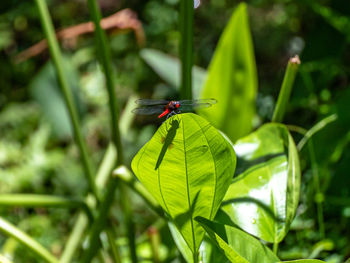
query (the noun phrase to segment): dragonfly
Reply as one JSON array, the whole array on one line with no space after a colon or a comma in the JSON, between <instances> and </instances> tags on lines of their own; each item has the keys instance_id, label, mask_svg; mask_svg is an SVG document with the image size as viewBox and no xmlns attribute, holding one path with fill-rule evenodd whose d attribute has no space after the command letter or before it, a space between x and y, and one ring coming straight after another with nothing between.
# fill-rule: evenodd
<instances>
[{"instance_id":1,"label":"dragonfly","mask_svg":"<svg viewBox=\"0 0 350 263\"><path fill-rule=\"evenodd\" d=\"M178 114L184 112L191 112L197 109L210 107L217 102L215 99L206 99L184 100L162 100L144 99L140 99L135 101L140 107L134 109L132 112L139 115L150 115L159 114L157 118L161 118L167 115L167 119L173 115Z\"/></svg>"}]
</instances>

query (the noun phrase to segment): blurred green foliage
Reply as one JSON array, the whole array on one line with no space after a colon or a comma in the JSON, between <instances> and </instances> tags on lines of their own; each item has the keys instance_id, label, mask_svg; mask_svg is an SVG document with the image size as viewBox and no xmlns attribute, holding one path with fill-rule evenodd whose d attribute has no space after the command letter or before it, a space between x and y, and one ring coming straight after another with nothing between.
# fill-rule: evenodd
<instances>
[{"instance_id":1,"label":"blurred green foliage","mask_svg":"<svg viewBox=\"0 0 350 263\"><path fill-rule=\"evenodd\" d=\"M289 233L280 245L279 257L286 259L313 257L336 263L344 262L350 255L350 180L348 174L350 167L350 83L350 6L347 0L247 0L250 26L254 45L259 84L257 100L257 124L271 119L285 67L290 56L299 54L302 61L284 123L309 129L318 121L335 112L339 118L314 135L313 142L315 155L313 168L307 146L300 152L302 172L301 201ZM45 72L49 66L47 51L35 57L18 64L14 60L14 56L42 39L43 35L33 1L1 1L0 8L0 193L39 193L83 197L87 187L79 161L77 149L68 133L67 120L55 119L54 124L49 110L62 111L57 104L60 98L41 92L54 92L53 75ZM83 131L96 166L100 162L109 138L107 96L103 85L104 77L94 55L92 34L79 37L74 45L63 44L63 48L72 69L70 73L77 74L72 81L79 92L82 105L81 119ZM166 83L144 62L132 32L110 33L109 37L115 69L118 97L122 104L131 103L130 96L174 98L178 93L175 87ZM100 0L103 15L107 16L123 8L129 8L136 12L143 25L147 40L145 47L159 50L177 57L179 36L178 27L178 0L124 1ZM59 255L76 217L74 211L59 209L26 209L14 207L10 209L0 208L0 214L13 222L31 235L55 254ZM194 26L194 63L203 68L208 67L218 40L234 9L240 1L226 0L202 0L200 7L195 10ZM89 21L89 14L84 1L71 1L49 0L48 4L57 29ZM124 124L124 142L126 146L127 164L136 152L152 135L155 129L153 119L141 119L137 117L134 125ZM139 197L132 195L137 235L140 239L138 249L141 255L150 255L147 240L142 234L156 217ZM14 262L38 262L27 250L0 234L0 254L14 253ZM169 261L179 256L170 237L169 231L163 227L160 234ZM323 203L324 209L325 238L319 231L316 202ZM322 196L315 196L315 168L319 178ZM120 209L116 204L112 211L116 226L121 220ZM35 91L31 86L34 82L44 86L42 91ZM126 243L121 238L122 253L127 254ZM297 141L302 137L298 133L292 133Z\"/></svg>"}]
</instances>

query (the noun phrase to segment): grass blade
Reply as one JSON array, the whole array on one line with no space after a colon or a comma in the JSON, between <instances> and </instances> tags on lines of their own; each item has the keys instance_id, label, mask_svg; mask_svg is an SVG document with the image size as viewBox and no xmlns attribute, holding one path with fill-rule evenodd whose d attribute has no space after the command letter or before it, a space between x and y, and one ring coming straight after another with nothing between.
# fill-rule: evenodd
<instances>
[{"instance_id":1,"label":"grass blade","mask_svg":"<svg viewBox=\"0 0 350 263\"><path fill-rule=\"evenodd\" d=\"M83 164L84 169L89 185L91 192L93 192L96 197L98 197L98 192L94 180L94 175L91 162L89 158L86 145L83 138L81 130L77 111L70 88L68 82L67 78L64 73L62 56L59 48L51 18L45 0L35 0L35 2L39 11L39 15L43 29L47 39L50 52L51 56L53 60L57 75L58 80L64 96L65 102L67 106L73 126L74 135L79 149Z\"/></svg>"},{"instance_id":2,"label":"grass blade","mask_svg":"<svg viewBox=\"0 0 350 263\"><path fill-rule=\"evenodd\" d=\"M36 241L33 239L28 235L7 221L0 217L0 231L9 236L15 239L22 244L28 248L39 256L46 261L52 263L58 263L58 261L49 251Z\"/></svg>"}]
</instances>

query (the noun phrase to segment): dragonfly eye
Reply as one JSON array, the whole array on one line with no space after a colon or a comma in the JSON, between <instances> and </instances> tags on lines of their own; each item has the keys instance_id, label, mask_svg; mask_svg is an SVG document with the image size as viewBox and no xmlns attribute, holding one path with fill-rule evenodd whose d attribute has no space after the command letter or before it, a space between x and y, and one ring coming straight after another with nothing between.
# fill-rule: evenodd
<instances>
[{"instance_id":1,"label":"dragonfly eye","mask_svg":"<svg viewBox=\"0 0 350 263\"><path fill-rule=\"evenodd\" d=\"M178 104L177 102L175 105L176 108L179 108L180 106L179 102Z\"/></svg>"}]
</instances>

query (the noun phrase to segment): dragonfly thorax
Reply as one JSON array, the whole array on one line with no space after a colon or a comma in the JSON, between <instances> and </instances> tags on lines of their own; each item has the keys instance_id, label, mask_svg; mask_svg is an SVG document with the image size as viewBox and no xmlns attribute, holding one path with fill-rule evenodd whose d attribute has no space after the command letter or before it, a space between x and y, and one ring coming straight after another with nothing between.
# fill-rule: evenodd
<instances>
[{"instance_id":1,"label":"dragonfly thorax","mask_svg":"<svg viewBox=\"0 0 350 263\"><path fill-rule=\"evenodd\" d=\"M180 106L180 102L178 101L170 101L166 107L170 112L173 111L177 110Z\"/></svg>"}]
</instances>

